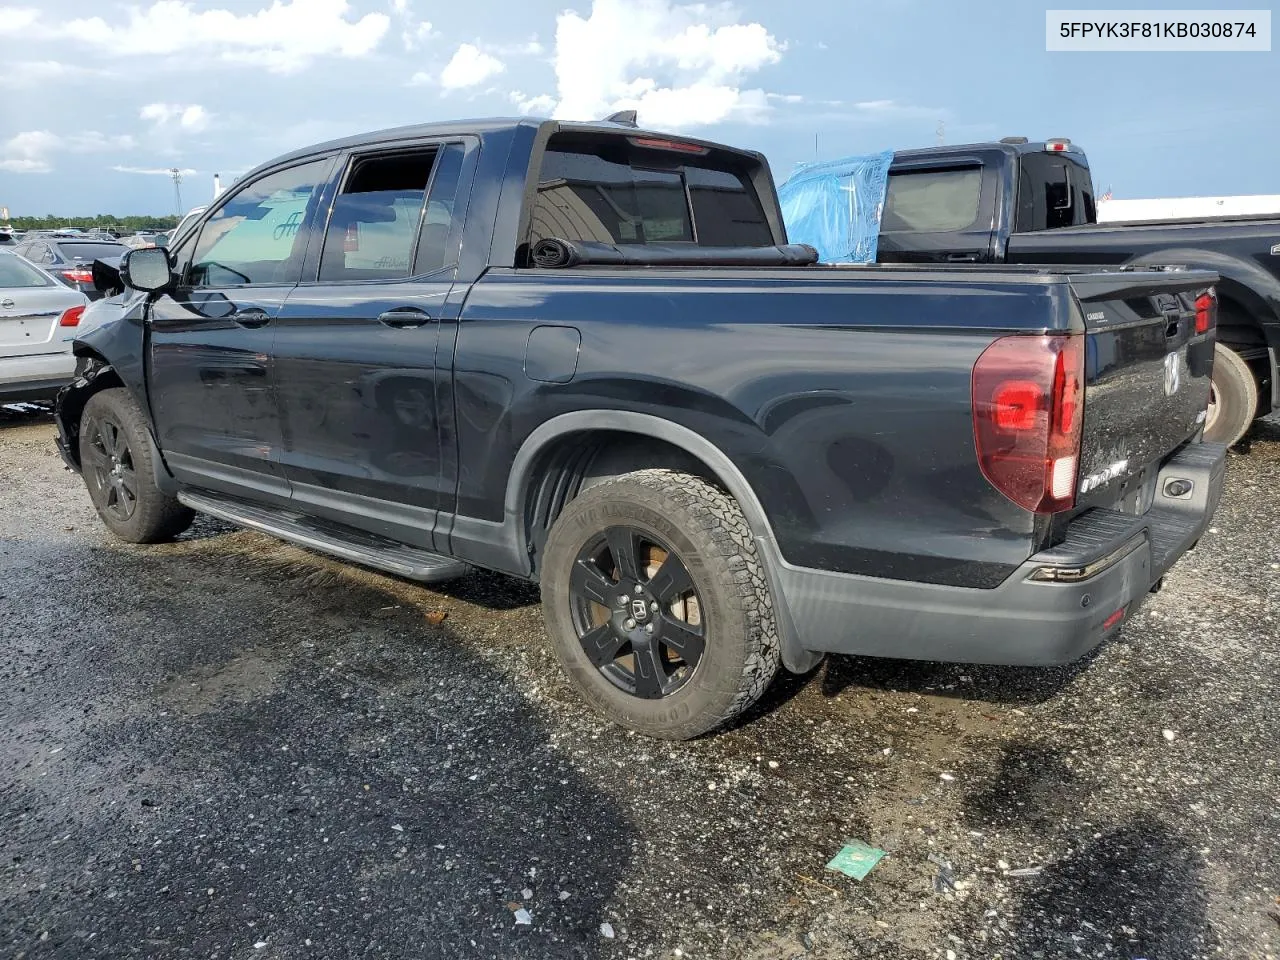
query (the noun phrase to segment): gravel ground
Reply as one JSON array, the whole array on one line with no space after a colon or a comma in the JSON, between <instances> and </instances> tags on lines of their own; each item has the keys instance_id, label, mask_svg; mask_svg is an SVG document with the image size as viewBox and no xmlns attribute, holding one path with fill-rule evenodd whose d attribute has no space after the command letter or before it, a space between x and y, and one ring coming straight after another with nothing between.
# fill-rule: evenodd
<instances>
[{"instance_id":1,"label":"gravel ground","mask_svg":"<svg viewBox=\"0 0 1280 960\"><path fill-rule=\"evenodd\" d=\"M603 724L579 704L556 668L530 586L482 573L436 591L362 571L204 519L177 543L140 549L114 541L97 522L78 478L61 469L47 416L0 413L0 957L207 958L821 958L1272 958L1280 956L1280 719L1280 425L1257 427L1249 450L1231 456L1228 492L1211 535L1179 565L1118 641L1071 668L1029 671L834 657L808 677L782 679L740 727L684 745L651 742ZM889 854L861 884L823 869L847 838L882 846Z\"/></svg>"}]
</instances>

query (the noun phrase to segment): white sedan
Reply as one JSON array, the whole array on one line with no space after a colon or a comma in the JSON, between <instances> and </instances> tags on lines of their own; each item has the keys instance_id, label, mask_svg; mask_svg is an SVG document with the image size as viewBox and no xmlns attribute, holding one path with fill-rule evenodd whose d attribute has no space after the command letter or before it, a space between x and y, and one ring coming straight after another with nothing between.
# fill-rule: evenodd
<instances>
[{"instance_id":1,"label":"white sedan","mask_svg":"<svg viewBox=\"0 0 1280 960\"><path fill-rule=\"evenodd\" d=\"M0 249L0 403L50 401L74 375L75 359L71 351L71 338L89 301L85 295L59 282L44 271L5 249Z\"/></svg>"}]
</instances>

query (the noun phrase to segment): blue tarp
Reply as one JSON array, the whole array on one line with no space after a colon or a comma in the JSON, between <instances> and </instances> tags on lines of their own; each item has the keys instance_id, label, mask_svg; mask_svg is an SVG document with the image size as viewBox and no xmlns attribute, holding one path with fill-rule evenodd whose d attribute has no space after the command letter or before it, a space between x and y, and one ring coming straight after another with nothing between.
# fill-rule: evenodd
<instances>
[{"instance_id":1,"label":"blue tarp","mask_svg":"<svg viewBox=\"0 0 1280 960\"><path fill-rule=\"evenodd\" d=\"M777 190L789 241L811 245L818 250L820 261L836 263L874 262L876 254L880 222L893 150L877 154L804 164Z\"/></svg>"}]
</instances>

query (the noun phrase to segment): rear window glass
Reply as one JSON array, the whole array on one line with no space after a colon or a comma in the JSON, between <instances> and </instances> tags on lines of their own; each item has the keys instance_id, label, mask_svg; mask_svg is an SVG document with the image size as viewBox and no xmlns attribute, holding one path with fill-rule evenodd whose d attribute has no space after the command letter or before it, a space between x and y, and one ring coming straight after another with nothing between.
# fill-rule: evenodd
<instances>
[{"instance_id":1,"label":"rear window glass","mask_svg":"<svg viewBox=\"0 0 1280 960\"><path fill-rule=\"evenodd\" d=\"M754 188L746 173L715 165L712 157L699 157L700 163L676 151L635 147L624 136L577 142L552 140L543 159L531 220L532 242L551 237L618 244L695 243L701 246L767 246L774 241Z\"/></svg>"},{"instance_id":2,"label":"rear window glass","mask_svg":"<svg viewBox=\"0 0 1280 960\"><path fill-rule=\"evenodd\" d=\"M972 225L977 217L981 194L982 174L981 167L959 169L891 172L888 182L881 226L882 232L907 232L938 233L962 230Z\"/></svg>"},{"instance_id":3,"label":"rear window glass","mask_svg":"<svg viewBox=\"0 0 1280 960\"><path fill-rule=\"evenodd\" d=\"M124 245L110 242L95 242L61 241L57 245L63 256L68 259L91 260L106 257L110 258L121 256L127 249Z\"/></svg>"},{"instance_id":4,"label":"rear window glass","mask_svg":"<svg viewBox=\"0 0 1280 960\"><path fill-rule=\"evenodd\" d=\"M40 287L49 285L53 282L41 272L28 264L15 255L0 255L0 288Z\"/></svg>"}]
</instances>

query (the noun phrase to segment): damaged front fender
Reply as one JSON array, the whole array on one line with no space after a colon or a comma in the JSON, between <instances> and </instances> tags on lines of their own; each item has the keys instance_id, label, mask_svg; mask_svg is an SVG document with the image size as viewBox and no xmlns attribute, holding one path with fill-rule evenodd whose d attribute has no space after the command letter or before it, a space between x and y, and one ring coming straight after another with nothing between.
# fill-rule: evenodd
<instances>
[{"instance_id":1,"label":"damaged front fender","mask_svg":"<svg viewBox=\"0 0 1280 960\"><path fill-rule=\"evenodd\" d=\"M55 408L55 418L58 434L55 442L60 455L70 470L81 472L79 447L80 427L85 406L93 395L105 389L123 388L146 417L156 485L167 493L175 493L178 485L165 463L150 422L148 395L145 376L145 327L142 301L128 306L121 317L93 330L73 343L73 351L77 358L76 378L59 392Z\"/></svg>"},{"instance_id":2,"label":"damaged front fender","mask_svg":"<svg viewBox=\"0 0 1280 960\"><path fill-rule=\"evenodd\" d=\"M77 351L78 358L75 378L60 390L56 399L54 415L58 433L55 442L60 455L69 469L79 473L81 467L79 449L80 424L84 408L90 397L101 390L125 386L114 368L99 356L89 352Z\"/></svg>"}]
</instances>

